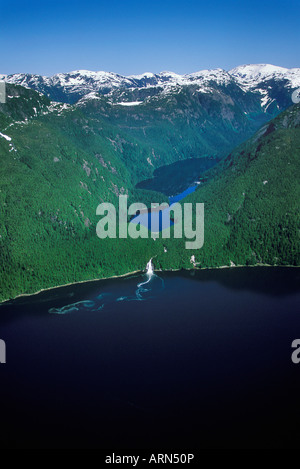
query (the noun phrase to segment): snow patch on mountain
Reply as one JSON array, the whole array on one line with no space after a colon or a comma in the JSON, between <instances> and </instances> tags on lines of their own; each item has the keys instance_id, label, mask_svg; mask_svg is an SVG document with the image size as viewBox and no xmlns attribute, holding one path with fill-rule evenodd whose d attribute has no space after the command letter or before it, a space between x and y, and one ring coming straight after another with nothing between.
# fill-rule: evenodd
<instances>
[{"instance_id":1,"label":"snow patch on mountain","mask_svg":"<svg viewBox=\"0 0 300 469\"><path fill-rule=\"evenodd\" d=\"M7 140L7 141L11 141L12 140L11 137L8 136L0 132L0 137L1 137Z\"/></svg>"},{"instance_id":2,"label":"snow patch on mountain","mask_svg":"<svg viewBox=\"0 0 300 469\"><path fill-rule=\"evenodd\" d=\"M136 106L142 104L142 101L137 101L133 102L124 102L114 103L114 105L127 106Z\"/></svg>"},{"instance_id":3,"label":"snow patch on mountain","mask_svg":"<svg viewBox=\"0 0 300 469\"><path fill-rule=\"evenodd\" d=\"M85 102L91 100L99 100L101 99L99 95L95 92L93 92L95 91L91 92L85 95L80 99L79 103Z\"/></svg>"}]
</instances>

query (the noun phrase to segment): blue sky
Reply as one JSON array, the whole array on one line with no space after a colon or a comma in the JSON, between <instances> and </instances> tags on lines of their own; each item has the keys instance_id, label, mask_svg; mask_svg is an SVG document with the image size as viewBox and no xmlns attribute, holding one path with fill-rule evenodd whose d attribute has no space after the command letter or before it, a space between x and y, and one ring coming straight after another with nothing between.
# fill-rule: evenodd
<instances>
[{"instance_id":1,"label":"blue sky","mask_svg":"<svg viewBox=\"0 0 300 469\"><path fill-rule=\"evenodd\" d=\"M112 71L125 75L168 70L183 74L207 68L223 68L227 70L244 63L269 63L286 67L299 67L300 21L300 0L210 1L128 0L95 1L87 0L83 2L71 1L0 1L1 24L0 28L1 50L0 73L12 73L23 72L47 75L81 69Z\"/></svg>"}]
</instances>

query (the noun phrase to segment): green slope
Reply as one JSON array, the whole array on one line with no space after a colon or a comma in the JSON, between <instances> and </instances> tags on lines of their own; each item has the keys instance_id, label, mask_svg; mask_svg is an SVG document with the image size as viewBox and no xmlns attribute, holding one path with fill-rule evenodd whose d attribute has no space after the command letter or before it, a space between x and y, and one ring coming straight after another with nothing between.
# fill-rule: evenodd
<instances>
[{"instance_id":1,"label":"green slope","mask_svg":"<svg viewBox=\"0 0 300 469\"><path fill-rule=\"evenodd\" d=\"M260 263L275 265L300 265L300 241L299 237L300 219L299 211L300 207L300 105L294 105L265 126L253 137L230 154L216 167L205 175L210 179L184 201L205 203L205 240L203 248L193 253L198 266L209 267L234 264L249 265ZM176 255L171 242L169 252L158 257L161 268L169 268L179 262L173 259ZM191 252L187 252L184 260L186 265ZM184 252L182 245L177 247L177 252Z\"/></svg>"},{"instance_id":2,"label":"green slope","mask_svg":"<svg viewBox=\"0 0 300 469\"><path fill-rule=\"evenodd\" d=\"M130 201L150 202L153 194L146 191L135 191L130 173L120 157L120 151L115 151L110 140L115 138L115 130L105 123L97 122L100 128L95 134L79 108L64 109L62 105L52 106L47 99L35 92L18 86L8 85L8 94L13 97L0 106L1 132L4 136L0 137L0 207L0 298L7 298L22 292L31 292L37 289L90 278L123 273L136 268L137 262L133 263L128 259L123 247L115 240L100 241L95 235L95 226L100 217L96 217L96 207L103 201L118 205L118 194L127 194ZM156 201L166 200L162 194L156 194ZM138 248L138 243L134 243L134 250Z\"/></svg>"}]
</instances>

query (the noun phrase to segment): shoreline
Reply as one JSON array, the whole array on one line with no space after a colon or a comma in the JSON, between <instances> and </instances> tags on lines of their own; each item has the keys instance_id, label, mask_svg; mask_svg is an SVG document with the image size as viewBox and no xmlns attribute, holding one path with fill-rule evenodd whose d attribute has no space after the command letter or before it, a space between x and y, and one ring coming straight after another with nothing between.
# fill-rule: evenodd
<instances>
[{"instance_id":1,"label":"shoreline","mask_svg":"<svg viewBox=\"0 0 300 469\"><path fill-rule=\"evenodd\" d=\"M30 293L23 293L11 298L0 301L0 306L5 303L9 301L13 301L19 298L38 295L43 292L73 285L76 285L90 282L94 282L104 280L114 279L126 277L138 273L143 273L145 270L137 270L118 275L114 275L109 277L104 277L74 282L69 282L69 283L46 288L42 288L36 292ZM182 270L189 271L215 270L222 269L247 268L259 267L263 267L284 268L282 267L291 268L299 268L300 266L288 265L276 265L266 264L242 265L226 265L215 267L200 267L194 266L189 269L184 269L180 268L176 269L163 269L165 270L158 269L154 269L154 272L177 272Z\"/></svg>"},{"instance_id":2,"label":"shoreline","mask_svg":"<svg viewBox=\"0 0 300 469\"><path fill-rule=\"evenodd\" d=\"M15 300L19 298L30 296L34 296L46 291L52 290L69 286L74 285L82 284L83 283L94 282L102 280L107 280L116 278L120 278L132 275L136 273L143 272L142 270L135 270L137 271L128 272L124 274L116 275L109 277L105 277L86 280L79 281L75 282L69 282L69 283L41 289L35 292L31 293L23 293L11 298L0 301L0 306L6 302Z\"/></svg>"}]
</instances>

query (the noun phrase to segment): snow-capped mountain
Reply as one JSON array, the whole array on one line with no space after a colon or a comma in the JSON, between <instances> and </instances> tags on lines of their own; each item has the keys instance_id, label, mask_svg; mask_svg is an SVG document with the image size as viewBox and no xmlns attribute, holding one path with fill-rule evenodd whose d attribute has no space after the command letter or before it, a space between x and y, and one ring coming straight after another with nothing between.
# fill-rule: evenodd
<instances>
[{"instance_id":1,"label":"snow-capped mountain","mask_svg":"<svg viewBox=\"0 0 300 469\"><path fill-rule=\"evenodd\" d=\"M66 73L60 73L50 77L28 74L24 74L0 75L0 79L10 83L17 84L41 92L49 97L54 101L60 101L69 103L73 103L82 97L92 92L100 92L104 94L118 88L132 86L131 81L126 78L110 72L94 72L83 70Z\"/></svg>"},{"instance_id":2,"label":"snow-capped mountain","mask_svg":"<svg viewBox=\"0 0 300 469\"><path fill-rule=\"evenodd\" d=\"M125 77L114 73L88 71L84 70L44 77L38 75L18 74L0 77L8 82L7 91L7 101L16 104L10 107L2 104L4 113L9 109L15 119L22 121L49 114L49 119L80 119L85 115L84 125L91 120L96 129L101 121L122 133L126 128L126 139L132 143L132 139L140 140L140 146L151 145L150 153L145 152L150 177L152 168L165 164L170 164L179 159L192 157L199 154L215 158L221 158L237 145L251 136L262 125L293 104L291 97L294 90L300 87L300 69L286 69L269 65L244 65L229 71L220 69L212 70L205 70L186 75L179 75L171 72L149 73ZM37 101L44 100L42 106L31 106L33 97ZM16 116L16 106L24 94L23 99ZM3 127L2 134L10 136ZM116 140L114 149L121 144ZM74 117L78 111L81 117ZM130 145L130 159L133 151ZM91 135L97 130L92 129Z\"/></svg>"},{"instance_id":3,"label":"snow-capped mountain","mask_svg":"<svg viewBox=\"0 0 300 469\"><path fill-rule=\"evenodd\" d=\"M94 92L106 95L117 90L128 90L158 88L162 93L171 92L175 88L192 85L197 87L197 92L210 93L214 87L227 87L231 85L236 85L244 92L252 92L260 94L262 107L269 106L272 102L277 101L277 94L280 108L286 105L284 101L288 101L287 96L295 89L300 86L300 68L288 69L266 64L258 65L242 65L228 72L222 69L204 70L194 73L182 75L171 72L162 72L158 74L146 73L127 77L111 72L79 70L68 73L60 73L50 77L28 74L0 75L0 80L34 89L46 95L54 101L59 101L69 103L74 103L84 96Z\"/></svg>"},{"instance_id":4,"label":"snow-capped mountain","mask_svg":"<svg viewBox=\"0 0 300 469\"><path fill-rule=\"evenodd\" d=\"M184 86L192 84L196 84L203 87L204 92L209 82L213 81L218 84L226 84L230 82L231 78L229 74L223 70L218 69L216 70L206 70L188 75L179 75L172 72L162 72L159 74L147 73L125 77L111 72L105 72L101 71L95 72L84 70L73 71L69 73L60 73L50 77L27 74L0 75L0 80L34 89L47 95L54 100L59 100L58 97L70 98L72 102L91 92L98 92L101 94L107 94L117 89L160 87L167 89L178 86ZM63 101L67 100L60 98Z\"/></svg>"},{"instance_id":5,"label":"snow-capped mountain","mask_svg":"<svg viewBox=\"0 0 300 469\"><path fill-rule=\"evenodd\" d=\"M235 68L229 71L229 74L236 80L239 85L245 89L250 90L254 89L262 83L271 80L287 80L287 81L291 88L296 88L300 86L300 68L289 69L268 64L260 64L256 65L243 65Z\"/></svg>"}]
</instances>

